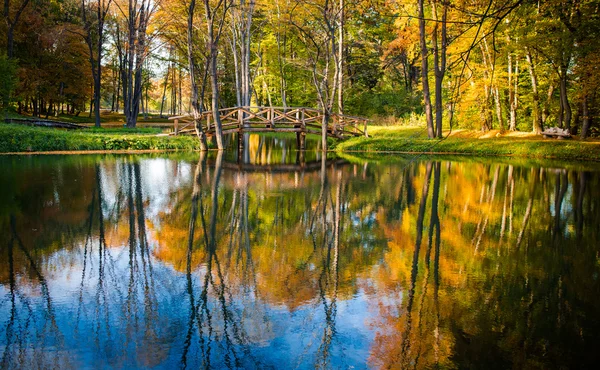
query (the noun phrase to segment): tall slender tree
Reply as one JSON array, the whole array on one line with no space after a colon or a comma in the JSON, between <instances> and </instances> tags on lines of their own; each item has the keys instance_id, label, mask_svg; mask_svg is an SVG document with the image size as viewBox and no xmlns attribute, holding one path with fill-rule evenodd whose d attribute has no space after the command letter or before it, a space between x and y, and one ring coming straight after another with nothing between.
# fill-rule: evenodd
<instances>
[{"instance_id":1,"label":"tall slender tree","mask_svg":"<svg viewBox=\"0 0 600 370\"><path fill-rule=\"evenodd\" d=\"M101 94L102 68L103 49L104 39L105 22L112 0L96 0L94 5L88 0L81 0L81 14L84 31L84 37L89 50L89 60L91 68L93 80L93 99L95 122L96 128L101 126L100 116ZM95 15L91 14L95 9Z\"/></svg>"}]
</instances>

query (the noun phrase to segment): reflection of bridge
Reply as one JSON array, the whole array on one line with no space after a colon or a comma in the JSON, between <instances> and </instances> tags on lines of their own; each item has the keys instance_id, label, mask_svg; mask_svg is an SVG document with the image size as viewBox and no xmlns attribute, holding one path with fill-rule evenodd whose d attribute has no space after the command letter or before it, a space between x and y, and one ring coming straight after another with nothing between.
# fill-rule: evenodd
<instances>
[{"instance_id":1,"label":"reflection of bridge","mask_svg":"<svg viewBox=\"0 0 600 370\"><path fill-rule=\"evenodd\" d=\"M224 162L222 165L223 168L229 170L245 172L263 172L274 173L297 172L316 172L321 171L325 168L333 166L341 166L349 163L343 159L337 159L335 160L326 160L323 164L322 160L310 162L306 162L294 164L248 164L242 163Z\"/></svg>"},{"instance_id":2,"label":"reflection of bridge","mask_svg":"<svg viewBox=\"0 0 600 370\"><path fill-rule=\"evenodd\" d=\"M301 107L234 107L219 110L223 134L238 133L269 132L279 132L296 133L300 149L304 149L304 138L306 134L322 135L323 111L311 108ZM339 139L349 136L367 136L366 124L368 120L364 118L344 115L334 113L329 116L329 122L327 128L327 136ZM195 134L193 116L189 115L170 117L174 122L174 134ZM215 134L215 127L211 122L213 111L204 111L199 119L204 131L209 138Z\"/></svg>"},{"instance_id":3,"label":"reflection of bridge","mask_svg":"<svg viewBox=\"0 0 600 370\"><path fill-rule=\"evenodd\" d=\"M220 181L226 188L235 189L247 189L250 185L253 190L260 191L274 192L292 189L307 188L321 184L324 179L328 177L332 178L334 171L348 167L349 163L342 159L328 159L321 158L321 160L293 164L289 163L273 164L260 164L240 163L224 161L219 161L219 159L206 161L206 168L213 168L216 170L223 170Z\"/></svg>"}]
</instances>

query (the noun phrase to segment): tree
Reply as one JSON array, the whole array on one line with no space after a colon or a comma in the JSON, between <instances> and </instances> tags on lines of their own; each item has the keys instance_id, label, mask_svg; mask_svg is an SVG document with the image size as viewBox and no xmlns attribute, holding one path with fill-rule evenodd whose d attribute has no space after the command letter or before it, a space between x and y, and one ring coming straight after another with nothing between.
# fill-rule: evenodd
<instances>
[{"instance_id":1,"label":"tree","mask_svg":"<svg viewBox=\"0 0 600 370\"><path fill-rule=\"evenodd\" d=\"M18 23L23 12L28 5L30 0L21 0L20 4L12 17L10 16L11 10L11 1L9 0L4 0L4 12L3 12L5 23L7 27L7 55L10 60L14 57L14 30Z\"/></svg>"},{"instance_id":2,"label":"tree","mask_svg":"<svg viewBox=\"0 0 600 370\"><path fill-rule=\"evenodd\" d=\"M252 93L252 86L250 66L251 62L251 49L252 27L254 13L256 4L256 0L237 0L231 8L230 14L232 19L231 26L232 52L234 61L236 88L237 106L250 106L250 102Z\"/></svg>"},{"instance_id":3,"label":"tree","mask_svg":"<svg viewBox=\"0 0 600 370\"><path fill-rule=\"evenodd\" d=\"M149 56L149 44L150 40L147 34L148 27L159 3L151 0L128 0L126 10L122 5L117 2L115 4L119 10L125 25L125 31L124 35L126 39L121 39L122 36L118 26L116 32L116 41L121 66L123 66L121 74L123 99L123 106L127 127L132 128L136 127L142 96L142 86L144 78L142 72L146 58Z\"/></svg>"},{"instance_id":4,"label":"tree","mask_svg":"<svg viewBox=\"0 0 600 370\"><path fill-rule=\"evenodd\" d=\"M447 32L447 21L448 9L450 0L442 0L442 16L440 21L438 17L437 1L432 1L432 10L435 23L432 38L434 53L435 94L435 109L436 113L435 126L435 133L434 137L442 137L443 103L443 83L446 72L448 39ZM441 39L438 44L438 31L441 35Z\"/></svg>"},{"instance_id":5,"label":"tree","mask_svg":"<svg viewBox=\"0 0 600 370\"><path fill-rule=\"evenodd\" d=\"M434 138L436 134L434 130L432 110L429 83L429 71L428 60L429 54L427 46L425 23L424 0L418 0L419 33L420 48L421 50L421 72L423 95L424 100L426 121L428 136L430 138Z\"/></svg>"},{"instance_id":6,"label":"tree","mask_svg":"<svg viewBox=\"0 0 600 370\"><path fill-rule=\"evenodd\" d=\"M81 15L85 33L84 37L89 49L89 58L94 84L93 92L94 96L93 100L94 104L95 127L101 127L100 116L101 94L102 68L102 64L104 37L105 22L112 0L96 0L96 9L95 18L92 18L92 7L89 0L81 0Z\"/></svg>"},{"instance_id":7,"label":"tree","mask_svg":"<svg viewBox=\"0 0 600 370\"><path fill-rule=\"evenodd\" d=\"M12 59L8 58L6 54L0 54L0 108L4 110L7 109L11 101L12 94L16 88L17 82L17 66L16 62Z\"/></svg>"},{"instance_id":8,"label":"tree","mask_svg":"<svg viewBox=\"0 0 600 370\"><path fill-rule=\"evenodd\" d=\"M292 19L292 23L301 34L301 39L309 54L306 67L311 71L312 81L316 91L318 104L323 113L321 135L321 149L327 151L327 129L336 99L336 90L340 86L338 81L341 77L341 64L339 60L338 36L337 27L341 25L339 21L341 10L333 0L324 0L317 3L304 1L296 3L296 6L303 5L306 12L302 18Z\"/></svg>"},{"instance_id":9,"label":"tree","mask_svg":"<svg viewBox=\"0 0 600 370\"><path fill-rule=\"evenodd\" d=\"M222 127L219 110L220 106L218 78L217 71L217 64L218 46L222 33L227 14L232 4L232 0L216 0L212 6L210 0L203 0L204 4L206 26L207 28L207 48L209 51L209 73L211 82L212 102L212 110L215 127L215 134L218 150L224 150L224 144L222 134Z\"/></svg>"},{"instance_id":10,"label":"tree","mask_svg":"<svg viewBox=\"0 0 600 370\"><path fill-rule=\"evenodd\" d=\"M196 68L197 64L194 53L194 15L196 3L195 0L191 0L188 9L187 36L187 48L188 66L191 89L191 104L195 130L200 142L201 150L206 152L207 148L206 136L201 125L200 119L202 110L202 106L201 103L204 97L206 82L206 78L203 79L202 92L199 97L198 90ZM204 75L206 75L208 68L204 67Z\"/></svg>"}]
</instances>

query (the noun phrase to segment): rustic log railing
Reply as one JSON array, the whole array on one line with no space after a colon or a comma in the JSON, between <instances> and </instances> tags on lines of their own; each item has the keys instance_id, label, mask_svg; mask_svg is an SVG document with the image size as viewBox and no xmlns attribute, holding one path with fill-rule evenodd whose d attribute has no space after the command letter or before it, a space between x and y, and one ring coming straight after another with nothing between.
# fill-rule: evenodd
<instances>
[{"instance_id":1,"label":"rustic log railing","mask_svg":"<svg viewBox=\"0 0 600 370\"><path fill-rule=\"evenodd\" d=\"M282 132L297 133L298 141L302 149L304 148L304 135L309 134L321 135L324 112L318 109L302 107L234 107L219 110L223 134L238 133L269 132ZM333 113L329 118L327 129L327 136L339 139L350 136L367 136L367 118L350 116ZM192 115L184 115L168 118L174 121L174 130L173 135L196 134ZM215 135L215 127L211 122L213 115L212 111L204 111L199 118L200 123L207 137Z\"/></svg>"}]
</instances>

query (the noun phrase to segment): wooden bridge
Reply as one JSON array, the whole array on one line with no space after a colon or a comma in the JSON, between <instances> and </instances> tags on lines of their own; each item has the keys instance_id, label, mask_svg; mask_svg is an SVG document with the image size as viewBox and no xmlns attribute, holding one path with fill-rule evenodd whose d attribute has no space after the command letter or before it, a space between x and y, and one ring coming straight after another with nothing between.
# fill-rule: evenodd
<instances>
[{"instance_id":1,"label":"wooden bridge","mask_svg":"<svg viewBox=\"0 0 600 370\"><path fill-rule=\"evenodd\" d=\"M240 133L275 132L281 132L296 133L300 149L304 149L304 135L309 134L322 135L323 111L316 109L304 107L234 107L219 110L223 134ZM342 115L335 113L330 115L327 131L327 136L339 139L351 136L367 136L367 118ZM189 115L168 118L174 121L174 130L173 135L196 134L193 121L193 116ZM206 111L201 114L200 121L207 137L212 137L215 133L215 127L211 122L213 115L213 111Z\"/></svg>"}]
</instances>

